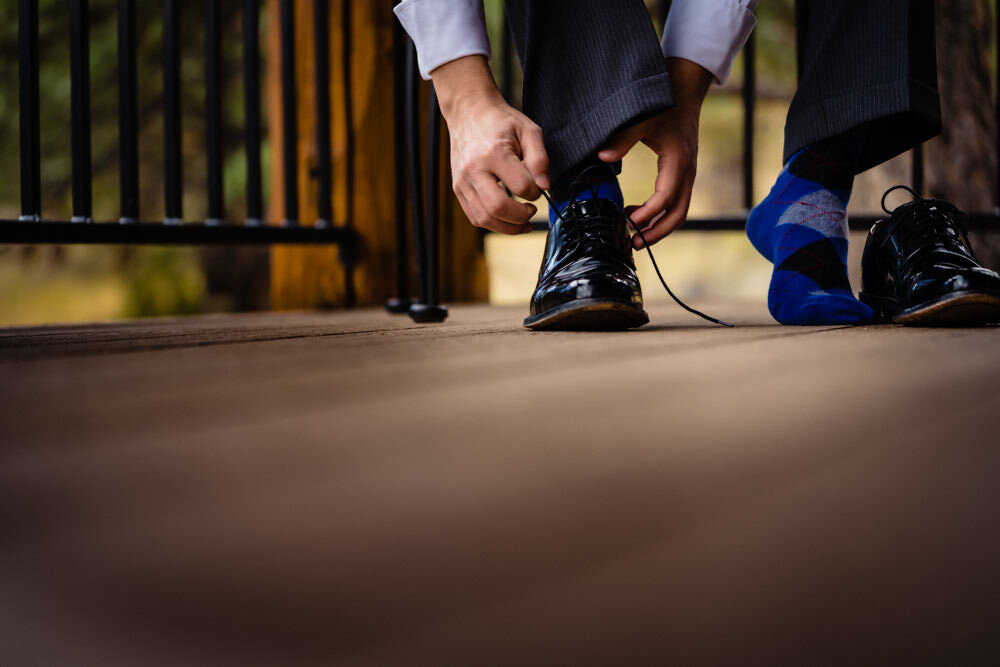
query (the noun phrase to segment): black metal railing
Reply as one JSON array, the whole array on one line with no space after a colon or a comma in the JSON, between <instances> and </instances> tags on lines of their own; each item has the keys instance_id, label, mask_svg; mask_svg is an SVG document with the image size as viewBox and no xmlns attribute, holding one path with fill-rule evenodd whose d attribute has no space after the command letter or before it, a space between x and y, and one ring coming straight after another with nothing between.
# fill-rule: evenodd
<instances>
[{"instance_id":1,"label":"black metal railing","mask_svg":"<svg viewBox=\"0 0 1000 667\"><path fill-rule=\"evenodd\" d=\"M120 204L118 221L96 221L93 216L89 55L89 0L70 0L69 28L71 97L72 216L70 220L43 219L42 205L38 39L39 33L38 0L18 0L21 213L17 220L0 220L0 243L57 244L340 244L349 304L354 300L352 272L356 239L351 223L354 150L349 131L345 158L347 174L347 218L336 225L332 212L331 146L328 122L317 122L318 187L317 221L299 220L298 161L296 115L294 0L280 0L281 71L284 199L281 225L264 224L259 29L261 0L244 0L242 8L243 36L244 149L246 154L246 217L239 222L227 218L223 188L221 17L219 0L206 0L203 6L205 37L205 140L207 215L202 221L184 219L183 161L181 147L180 14L182 3L177 0L163 0L163 168L164 210L158 219L145 214L141 206L139 184L139 127L138 80L149 73L138 73L136 46L136 0L118 0L117 12L119 115L118 135ZM316 117L330 119L330 58L327 13L329 0L314 0L315 37ZM350 30L344 29L344 48L341 58L345 79L343 106L350 127L352 105L349 74ZM342 26L349 26L351 2L343 2Z\"/></svg>"},{"instance_id":2,"label":"black metal railing","mask_svg":"<svg viewBox=\"0 0 1000 667\"><path fill-rule=\"evenodd\" d=\"M317 219L300 221L299 172L295 46L295 0L279 0L283 217L280 225L264 224L259 33L260 0L244 0L242 5L243 39L244 148L246 155L246 214L242 222L227 219L223 194L221 33L220 0L204 2L205 54L205 140L207 215L203 221L187 221L184 216L183 162L181 149L180 0L163 0L163 25L164 211L157 221L142 215L139 186L139 140L135 0L118 0L119 154L120 207L118 221L97 221L93 219L88 0L70 0L72 219L43 220L41 179L38 0L18 0L21 214L17 220L0 220L0 243L187 244L339 244L346 280L348 305L354 302L353 271L357 238L353 227L354 143L351 131L345 132L345 219L334 222L331 136L329 0L313 0L315 101L316 132ZM440 321L448 312L439 305L440 181L440 111L431 86L426 113L427 128L421 128L420 81L414 47L397 21L393 22L394 149L396 252L396 295L386 306L393 312L407 312L417 321ZM743 133L742 188L744 209L754 205L753 180L756 83L756 39L751 36L744 50L741 96ZM341 2L342 49L339 60L343 82L342 107L347 128L353 127L350 65L352 2ZM500 89L509 100L513 97L515 58L506 21L500 47ZM687 220L686 230L741 230L745 222L745 211L735 215ZM969 226L998 228L1000 206L995 212L971 214ZM923 160L920 148L913 152L912 182L916 191L923 192ZM409 236L411 231L418 293L410 297ZM875 220L868 217L853 217L851 227L864 230ZM658 10L662 21L669 10L670 0L661 0ZM1000 84L996 117L1000 124ZM1000 204L1000 176L995 199ZM1000 49L996 69L1000 76Z\"/></svg>"}]
</instances>

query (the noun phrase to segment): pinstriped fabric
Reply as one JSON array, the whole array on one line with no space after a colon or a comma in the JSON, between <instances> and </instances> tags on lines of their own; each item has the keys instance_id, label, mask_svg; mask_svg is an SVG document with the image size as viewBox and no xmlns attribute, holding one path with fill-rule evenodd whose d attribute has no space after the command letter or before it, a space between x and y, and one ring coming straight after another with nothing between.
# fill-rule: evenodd
<instances>
[{"instance_id":1,"label":"pinstriped fabric","mask_svg":"<svg viewBox=\"0 0 1000 667\"><path fill-rule=\"evenodd\" d=\"M868 126L868 139L860 161L860 171L879 164L937 134L941 123L937 86L933 6L932 0L798 0L806 3L806 30L803 41L801 82L790 108L785 133L785 160L806 146L862 126Z\"/></svg>"},{"instance_id":2,"label":"pinstriped fabric","mask_svg":"<svg viewBox=\"0 0 1000 667\"><path fill-rule=\"evenodd\" d=\"M507 0L507 9L514 40L524 72L523 97L525 113L542 127L550 160L550 173L554 182L570 168L592 156L616 129L672 107L673 99L662 53L647 10L642 0Z\"/></svg>"}]
</instances>

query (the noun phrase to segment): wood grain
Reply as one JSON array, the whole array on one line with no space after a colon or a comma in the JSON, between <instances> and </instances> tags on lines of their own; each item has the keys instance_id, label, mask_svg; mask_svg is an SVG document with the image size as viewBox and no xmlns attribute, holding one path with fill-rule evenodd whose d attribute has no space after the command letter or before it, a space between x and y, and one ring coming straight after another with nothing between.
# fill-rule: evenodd
<instances>
[{"instance_id":1,"label":"wood grain","mask_svg":"<svg viewBox=\"0 0 1000 667\"><path fill-rule=\"evenodd\" d=\"M393 116L403 110L395 105L392 92L392 3L354 2L352 8L352 31L353 133L356 150L353 225L361 237L359 263L355 274L358 303L377 306L394 293L395 228L393 152ZM336 247L318 248L285 246L271 250L271 306L280 310L341 306L345 303L344 274ZM468 224L451 191L446 135L442 140L442 298L452 301L485 300L488 291L485 263L478 231ZM313 41L312 2L296 2L296 50L300 215L302 224L312 224L317 216L317 182L312 172L317 160L315 141L315 83ZM347 220L346 138L341 61L343 30L340 21L343 0L330 0L331 89L334 190L334 215L338 224ZM282 153L279 57L269 59L269 132L272 149L271 192L271 220L283 219ZM277 21L270 23L269 45L272 54L280 54ZM278 0L268 1L269 16L277 17Z\"/></svg>"},{"instance_id":2,"label":"wood grain","mask_svg":"<svg viewBox=\"0 0 1000 667\"><path fill-rule=\"evenodd\" d=\"M652 326L616 334L534 333L520 327L523 308L456 307L446 325L422 326L372 310L332 314L288 313L0 331L0 503L4 518L0 555L0 662L6 664L350 664L992 664L1000 654L995 629L1000 620L998 438L1000 358L996 330L773 326L759 305L700 304L740 325L734 331L706 326L666 304L652 307Z\"/></svg>"}]
</instances>

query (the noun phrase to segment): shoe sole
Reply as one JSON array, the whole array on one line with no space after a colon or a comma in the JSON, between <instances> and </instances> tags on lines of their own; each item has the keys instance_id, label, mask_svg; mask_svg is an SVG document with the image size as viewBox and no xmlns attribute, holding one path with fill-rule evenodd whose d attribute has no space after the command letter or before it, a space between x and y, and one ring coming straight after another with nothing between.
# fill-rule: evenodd
<instances>
[{"instance_id":1,"label":"shoe sole","mask_svg":"<svg viewBox=\"0 0 1000 667\"><path fill-rule=\"evenodd\" d=\"M880 319L907 326L973 326L1000 323L1000 295L982 292L964 291L946 295L936 300L917 305L892 315L886 315L883 309Z\"/></svg>"},{"instance_id":2,"label":"shoe sole","mask_svg":"<svg viewBox=\"0 0 1000 667\"><path fill-rule=\"evenodd\" d=\"M523 323L525 327L534 330L599 331L623 330L642 326L649 321L648 315L643 309L621 302L596 299L578 299L525 319Z\"/></svg>"}]
</instances>

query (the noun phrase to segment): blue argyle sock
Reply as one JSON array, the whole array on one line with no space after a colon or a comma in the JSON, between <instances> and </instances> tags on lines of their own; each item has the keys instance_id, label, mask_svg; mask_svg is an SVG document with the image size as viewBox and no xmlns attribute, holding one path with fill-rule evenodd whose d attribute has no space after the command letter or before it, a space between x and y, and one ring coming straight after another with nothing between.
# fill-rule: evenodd
<instances>
[{"instance_id":1,"label":"blue argyle sock","mask_svg":"<svg viewBox=\"0 0 1000 667\"><path fill-rule=\"evenodd\" d=\"M591 182L588 187L583 188L573 194L573 200L583 200L596 198L609 200L613 202L620 208L624 208L624 198L617 177L612 170L608 168L606 178L602 173L600 181ZM554 207L549 208L549 224L553 224L558 218L555 209L562 211L569 203L569 194L563 194L557 190L553 190L554 197Z\"/></svg>"},{"instance_id":2,"label":"blue argyle sock","mask_svg":"<svg viewBox=\"0 0 1000 667\"><path fill-rule=\"evenodd\" d=\"M778 322L791 325L862 324L873 321L873 311L854 297L848 277L846 266L848 245L847 208L853 183L854 161L850 152L839 141L831 140L804 149L793 156L780 174L770 193L749 215L746 232L754 248L775 265L767 296L769 311Z\"/></svg>"}]
</instances>

